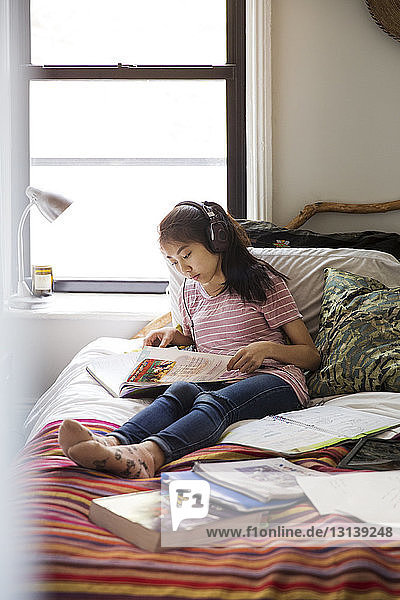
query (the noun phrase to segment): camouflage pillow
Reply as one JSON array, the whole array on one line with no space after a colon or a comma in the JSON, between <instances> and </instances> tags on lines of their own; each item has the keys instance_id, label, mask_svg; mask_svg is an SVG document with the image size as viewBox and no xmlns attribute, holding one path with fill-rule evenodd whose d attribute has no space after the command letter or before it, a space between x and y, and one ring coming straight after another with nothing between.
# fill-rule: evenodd
<instances>
[{"instance_id":1,"label":"camouflage pillow","mask_svg":"<svg viewBox=\"0 0 400 600\"><path fill-rule=\"evenodd\" d=\"M323 297L321 308L319 329L315 342L321 354L322 360L319 370L309 374L307 380L311 398L366 391L381 391L400 392L400 288L389 288L375 279L337 270L333 268L324 269L325 277Z\"/></svg>"}]
</instances>

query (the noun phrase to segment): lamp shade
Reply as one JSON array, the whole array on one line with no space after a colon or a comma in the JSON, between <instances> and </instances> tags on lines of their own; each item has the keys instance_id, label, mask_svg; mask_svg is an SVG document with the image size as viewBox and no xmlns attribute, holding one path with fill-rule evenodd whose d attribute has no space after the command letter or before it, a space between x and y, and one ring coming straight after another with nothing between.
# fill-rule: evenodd
<instances>
[{"instance_id":1,"label":"lamp shade","mask_svg":"<svg viewBox=\"0 0 400 600\"><path fill-rule=\"evenodd\" d=\"M71 201L61 195L40 190L29 185L26 190L26 195L30 201L34 202L41 213L49 222L52 222L60 216L72 203Z\"/></svg>"}]
</instances>

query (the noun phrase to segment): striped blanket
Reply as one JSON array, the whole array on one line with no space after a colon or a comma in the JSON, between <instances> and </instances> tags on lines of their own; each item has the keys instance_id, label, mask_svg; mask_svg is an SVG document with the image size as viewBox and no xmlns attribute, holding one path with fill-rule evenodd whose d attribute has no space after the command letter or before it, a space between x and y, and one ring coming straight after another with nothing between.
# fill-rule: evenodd
<instances>
[{"instance_id":1,"label":"striped blanket","mask_svg":"<svg viewBox=\"0 0 400 600\"><path fill-rule=\"evenodd\" d=\"M87 520L91 498L142 490L159 489L161 479L131 480L79 467L62 454L57 441L58 421L45 427L27 446L20 457L17 468L22 483L20 504L27 507L23 520L33 569L22 597L44 600L153 600L162 598L166 600L220 599L225 600L315 600L392 600L400 598L400 547L309 547L305 548L285 546L265 547L260 546L169 549L159 553L146 552L114 536ZM165 466L165 470L189 469L195 460L237 460L243 458L266 458L268 453L257 449L237 446L217 445L189 455ZM313 452L293 462L322 471L334 470L339 460L347 451L345 447L335 447ZM115 429L115 423L81 419L83 423L99 434Z\"/></svg>"}]
</instances>

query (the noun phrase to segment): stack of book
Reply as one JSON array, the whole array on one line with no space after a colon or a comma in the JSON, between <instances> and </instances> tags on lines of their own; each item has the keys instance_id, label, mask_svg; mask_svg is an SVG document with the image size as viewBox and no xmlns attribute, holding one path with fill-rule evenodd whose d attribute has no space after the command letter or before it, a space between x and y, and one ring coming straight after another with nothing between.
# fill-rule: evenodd
<instances>
[{"instance_id":1,"label":"stack of book","mask_svg":"<svg viewBox=\"0 0 400 600\"><path fill-rule=\"evenodd\" d=\"M246 527L250 523L256 527L268 523L272 511L281 511L299 501L304 493L296 481L295 475L324 476L324 474L293 464L283 458L273 458L219 463L196 463L192 471L163 473L163 486L177 480L181 482L183 487L190 482L204 479L210 482L210 502L207 516L201 519L185 519L171 537L171 546L198 546L213 543L206 530L213 526L222 526L226 528ZM121 538L149 551L161 551L161 529L172 531L171 516L168 494L163 494L159 491L144 491L94 499L91 503L89 517L93 522Z\"/></svg>"},{"instance_id":2,"label":"stack of book","mask_svg":"<svg viewBox=\"0 0 400 600\"><path fill-rule=\"evenodd\" d=\"M208 513L203 519L183 519L171 538L173 546L199 546L213 543L206 530L214 525L230 528L246 526L250 521L253 527L271 522L271 514L284 511L293 504L304 499L304 491L297 482L296 476L329 477L335 476L304 468L289 461L283 457L298 456L312 449L329 446L347 440L357 439L395 427L400 423L395 419L363 411L333 406L320 406L267 417L237 426L224 437L221 443L239 444L262 448L279 455L275 458L221 462L196 462L192 471L162 473L162 490L168 489L170 483L177 480L182 481L183 490L190 488L189 481L207 480L210 486L210 497ZM91 504L89 516L92 521L118 536L149 551L161 550L161 530L171 530L171 511L168 494L156 490L94 499ZM393 451L396 444L384 443L386 460Z\"/></svg>"}]
</instances>

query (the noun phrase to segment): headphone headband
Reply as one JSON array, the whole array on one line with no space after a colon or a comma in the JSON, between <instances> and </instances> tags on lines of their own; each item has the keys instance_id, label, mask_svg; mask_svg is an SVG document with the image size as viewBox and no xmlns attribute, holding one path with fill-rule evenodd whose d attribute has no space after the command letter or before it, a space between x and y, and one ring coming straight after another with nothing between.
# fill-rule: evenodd
<instances>
[{"instance_id":1,"label":"headphone headband","mask_svg":"<svg viewBox=\"0 0 400 600\"><path fill-rule=\"evenodd\" d=\"M229 238L226 224L222 218L218 215L213 207L214 203L206 202L199 203L191 201L184 201L177 204L176 206L187 205L196 208L202 212L209 222L209 228L207 238L210 247L213 252L218 253L226 251L229 245Z\"/></svg>"}]
</instances>

